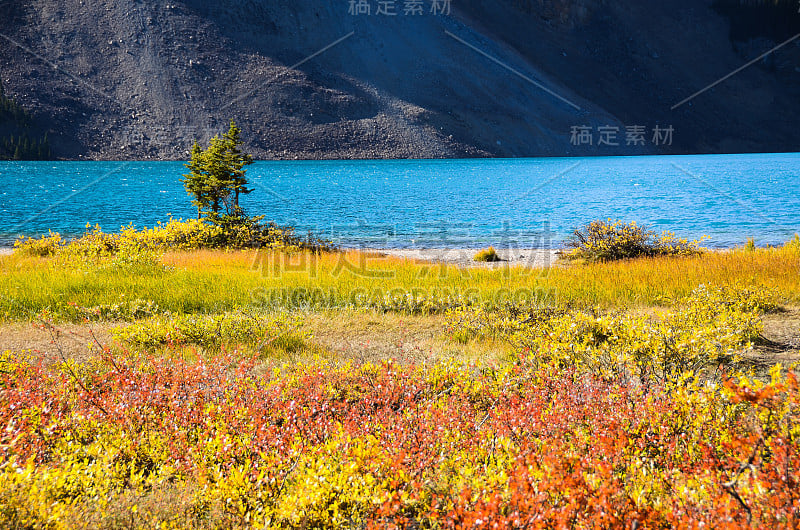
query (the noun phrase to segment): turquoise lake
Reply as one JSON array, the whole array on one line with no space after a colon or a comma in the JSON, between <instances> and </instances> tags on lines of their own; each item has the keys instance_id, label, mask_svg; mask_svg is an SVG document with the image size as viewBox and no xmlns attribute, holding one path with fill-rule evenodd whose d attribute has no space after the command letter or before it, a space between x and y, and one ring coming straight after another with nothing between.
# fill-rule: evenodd
<instances>
[{"instance_id":1,"label":"turquoise lake","mask_svg":"<svg viewBox=\"0 0 800 530\"><path fill-rule=\"evenodd\" d=\"M657 231L668 230L692 239L709 235L708 247L740 246L750 236L760 245L784 243L800 230L800 153L768 154L577 158L353 161L262 161L249 166L248 175L254 190L241 201L248 214L264 214L268 220L297 227L298 234L311 231L345 246L445 248L496 246L558 248L574 228L599 217L641 222ZM185 169L182 162L0 162L0 245L9 246L18 235L37 235L52 230L72 237L82 232L86 223L99 224L108 232L125 225L150 226L171 216L185 218L197 215L179 180Z\"/></svg>"}]
</instances>

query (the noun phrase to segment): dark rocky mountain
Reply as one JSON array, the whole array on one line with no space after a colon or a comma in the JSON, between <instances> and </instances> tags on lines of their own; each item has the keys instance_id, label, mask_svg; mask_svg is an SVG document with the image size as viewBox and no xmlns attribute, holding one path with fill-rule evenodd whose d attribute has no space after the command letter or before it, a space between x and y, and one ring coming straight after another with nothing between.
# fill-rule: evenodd
<instances>
[{"instance_id":1,"label":"dark rocky mountain","mask_svg":"<svg viewBox=\"0 0 800 530\"><path fill-rule=\"evenodd\" d=\"M206 140L236 118L251 152L260 158L345 158L602 155L620 154L794 151L800 146L800 37L800 16L797 1L671 0L494 0L360 0L298 1L280 0L115 0L0 0L0 78L7 94L32 114L36 131L47 134L54 157L76 159L185 159L193 139ZM675 105L782 43L781 47L680 106Z\"/></svg>"}]
</instances>

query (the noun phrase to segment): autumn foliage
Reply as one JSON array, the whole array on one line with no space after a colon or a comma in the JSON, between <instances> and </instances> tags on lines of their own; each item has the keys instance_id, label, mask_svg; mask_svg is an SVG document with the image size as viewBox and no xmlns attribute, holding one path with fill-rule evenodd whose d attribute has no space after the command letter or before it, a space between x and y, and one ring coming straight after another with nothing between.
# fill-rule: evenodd
<instances>
[{"instance_id":1,"label":"autumn foliage","mask_svg":"<svg viewBox=\"0 0 800 530\"><path fill-rule=\"evenodd\" d=\"M797 527L800 523L800 394L795 374L775 368L768 384L741 375L718 384L702 383L689 376L669 385L619 384L570 370L539 369L523 358L502 366L369 364L336 366L316 364L273 369L257 360L239 360L225 353L204 361L103 351L87 364L45 363L20 355L4 354L0 367L0 526L16 528L60 528L81 526L244 527L584 528L637 527Z\"/></svg>"},{"instance_id":2,"label":"autumn foliage","mask_svg":"<svg viewBox=\"0 0 800 530\"><path fill-rule=\"evenodd\" d=\"M798 238L781 248L576 264L539 275L523 269L468 271L386 259L352 271L341 264L361 263L358 253L254 254L242 252L143 252L133 239L114 251L99 230L68 246L54 236L0 261L0 319L36 323L54 334L46 352L16 350L0 353L0 528L720 528L800 528L800 394L795 366L767 368L752 354L766 330L764 314L779 315L784 301L798 301ZM438 314L437 352L377 363L349 362L359 352L348 343L357 332L386 325L367 309L398 315ZM114 346L66 350L59 345L57 326L83 321L82 333L105 326ZM340 324L347 348L323 347L310 332L311 317ZM558 292L558 300L507 300L499 293L542 288ZM469 288L476 296L466 299L430 295L447 288ZM314 289L325 288L330 304L312 304ZM287 298L262 297L279 289L303 296ZM138 232L156 245L165 231ZM182 224L166 231L184 242Z\"/></svg>"}]
</instances>

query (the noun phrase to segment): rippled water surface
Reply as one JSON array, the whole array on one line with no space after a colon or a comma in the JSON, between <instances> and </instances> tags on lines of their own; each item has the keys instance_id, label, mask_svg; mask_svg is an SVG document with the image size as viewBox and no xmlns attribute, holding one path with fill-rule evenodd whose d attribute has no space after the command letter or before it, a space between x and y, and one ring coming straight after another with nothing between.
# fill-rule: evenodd
<instances>
[{"instance_id":1,"label":"rippled water surface","mask_svg":"<svg viewBox=\"0 0 800 530\"><path fill-rule=\"evenodd\" d=\"M749 236L761 244L784 242L800 229L800 153L778 154L579 158L367 161L295 161L259 162L249 167L248 176L255 190L241 201L249 213L296 226L301 234L309 230L347 246L402 247L478 247L490 244L558 247L574 227L596 218L619 218L648 224L657 231L668 229L688 238L712 237L708 244L722 247L740 244ZM186 170L181 162L0 162L0 244L9 245L18 234L38 234L53 230L72 236L81 232L87 222L100 224L107 232L123 225L150 226L169 217L191 217L196 214L178 178Z\"/></svg>"}]
</instances>

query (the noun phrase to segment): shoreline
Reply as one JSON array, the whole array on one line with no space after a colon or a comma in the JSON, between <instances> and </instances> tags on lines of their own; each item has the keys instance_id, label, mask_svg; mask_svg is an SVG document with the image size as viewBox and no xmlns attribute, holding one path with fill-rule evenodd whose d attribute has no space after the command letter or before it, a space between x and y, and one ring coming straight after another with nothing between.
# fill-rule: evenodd
<instances>
[{"instance_id":1,"label":"shoreline","mask_svg":"<svg viewBox=\"0 0 800 530\"><path fill-rule=\"evenodd\" d=\"M559 249L515 248L511 249L495 248L501 261L491 262L480 262L473 259L475 254L487 247L441 248L387 248L365 247L340 247L343 252L359 252L375 258L392 257L435 264L453 265L464 268L481 267L491 269L518 266L532 268L540 268L552 266L563 262L559 255L565 250ZM14 247L0 246L0 256L12 255ZM732 250L737 247L706 249L715 252L723 252Z\"/></svg>"},{"instance_id":2,"label":"shoreline","mask_svg":"<svg viewBox=\"0 0 800 530\"><path fill-rule=\"evenodd\" d=\"M516 266L539 268L551 266L559 259L560 249L523 249L519 248L509 249L495 248L501 261L491 262L480 262L473 259L474 255L478 252L485 249L485 248L426 248L418 249L354 248L343 248L342 251L359 252L380 257L395 257L437 264L454 265L461 267L473 267L496 268Z\"/></svg>"},{"instance_id":3,"label":"shoreline","mask_svg":"<svg viewBox=\"0 0 800 530\"><path fill-rule=\"evenodd\" d=\"M456 265L462 267L477 267L496 268L508 266L523 266L535 268L550 266L558 260L559 249L497 249L497 253L501 260L496 262L478 262L473 260L474 255L482 249L478 248L435 248L413 249L404 248L400 249L344 247L341 249L346 252L359 252L378 257L394 257L439 264ZM0 247L0 256L13 254L13 247Z\"/></svg>"}]
</instances>

